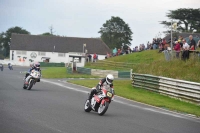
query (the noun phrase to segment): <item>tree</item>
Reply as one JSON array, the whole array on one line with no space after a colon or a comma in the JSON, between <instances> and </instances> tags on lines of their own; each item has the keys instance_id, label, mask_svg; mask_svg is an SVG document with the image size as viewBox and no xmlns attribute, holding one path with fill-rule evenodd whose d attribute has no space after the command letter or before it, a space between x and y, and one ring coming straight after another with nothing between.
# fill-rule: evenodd
<instances>
[{"instance_id":1,"label":"tree","mask_svg":"<svg viewBox=\"0 0 200 133\"><path fill-rule=\"evenodd\" d=\"M21 28L21 27L16 26L16 27L9 28L6 32L2 32L0 35L0 43L3 47L5 49L5 53L4 56L7 57L9 56L10 46L11 39L11 35L12 33L25 34L30 34L30 32L26 31L26 30Z\"/></svg>"},{"instance_id":2,"label":"tree","mask_svg":"<svg viewBox=\"0 0 200 133\"><path fill-rule=\"evenodd\" d=\"M121 48L122 44L130 46L131 45L132 35L133 34L128 24L127 24L119 17L113 17L112 15L111 19L106 21L100 29L99 33L101 34L101 39L111 48L116 48L114 47Z\"/></svg>"},{"instance_id":3,"label":"tree","mask_svg":"<svg viewBox=\"0 0 200 133\"><path fill-rule=\"evenodd\" d=\"M177 22L177 31L180 32L200 32L200 8L196 9L190 8L179 8L181 9L173 10L169 10L169 12L166 16L171 20L173 20L172 24L173 23ZM166 25L164 26L168 28L168 31L166 32L169 32L171 27L171 22L165 21L161 21L160 25L161 24Z\"/></svg>"},{"instance_id":4,"label":"tree","mask_svg":"<svg viewBox=\"0 0 200 133\"><path fill-rule=\"evenodd\" d=\"M53 35L51 33L47 32L46 32L41 35L47 35L45 36Z\"/></svg>"}]
</instances>

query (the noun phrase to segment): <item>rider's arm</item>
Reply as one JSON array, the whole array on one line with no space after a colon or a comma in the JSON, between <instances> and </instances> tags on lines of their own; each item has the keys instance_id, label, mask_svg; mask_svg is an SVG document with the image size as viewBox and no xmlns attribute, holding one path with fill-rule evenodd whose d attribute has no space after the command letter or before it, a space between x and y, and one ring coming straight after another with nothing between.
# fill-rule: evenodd
<instances>
[{"instance_id":1,"label":"rider's arm","mask_svg":"<svg viewBox=\"0 0 200 133\"><path fill-rule=\"evenodd\" d=\"M104 79L101 79L99 83L97 84L96 89L102 90L101 89L102 84L106 81L106 78L102 78Z\"/></svg>"},{"instance_id":2,"label":"rider's arm","mask_svg":"<svg viewBox=\"0 0 200 133\"><path fill-rule=\"evenodd\" d=\"M31 67L28 72L29 72L30 74L33 69Z\"/></svg>"},{"instance_id":3,"label":"rider's arm","mask_svg":"<svg viewBox=\"0 0 200 133\"><path fill-rule=\"evenodd\" d=\"M114 87L112 83L110 86L113 94L115 94Z\"/></svg>"}]
</instances>

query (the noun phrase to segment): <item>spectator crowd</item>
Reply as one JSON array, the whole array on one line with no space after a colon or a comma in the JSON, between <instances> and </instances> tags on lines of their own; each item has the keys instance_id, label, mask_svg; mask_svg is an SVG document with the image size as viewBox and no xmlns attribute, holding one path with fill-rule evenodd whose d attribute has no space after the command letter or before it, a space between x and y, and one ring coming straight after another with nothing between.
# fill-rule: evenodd
<instances>
[{"instance_id":1,"label":"spectator crowd","mask_svg":"<svg viewBox=\"0 0 200 133\"><path fill-rule=\"evenodd\" d=\"M132 49L129 47L125 49L123 47L116 49L118 48L114 48L112 51L112 53L107 53L105 57L105 59L112 57L117 56L128 54L136 52L140 52L146 50L154 50L158 49L158 53L160 53L164 51L164 50L171 51L171 38L168 40L160 38L153 38L152 42L151 43L148 41L146 46L146 48L144 44L140 44L140 45L135 47ZM181 36L177 37L179 38L173 37L172 41L173 49L176 53L176 58L180 58L180 54L182 50L182 52L181 56L183 60L188 59L189 59L189 52L192 51L196 50L196 47L200 47L200 40L196 43L191 34L189 37L189 45L186 40ZM98 60L98 56L95 52L93 55L93 57L91 54L87 54L87 61L90 62L92 61L95 62Z\"/></svg>"}]
</instances>

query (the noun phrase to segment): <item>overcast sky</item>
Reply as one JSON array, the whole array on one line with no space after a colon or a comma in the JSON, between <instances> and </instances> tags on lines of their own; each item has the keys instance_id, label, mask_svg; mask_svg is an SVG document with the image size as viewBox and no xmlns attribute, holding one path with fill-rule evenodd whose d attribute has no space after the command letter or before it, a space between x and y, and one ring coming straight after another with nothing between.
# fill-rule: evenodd
<instances>
[{"instance_id":1,"label":"overcast sky","mask_svg":"<svg viewBox=\"0 0 200 133\"><path fill-rule=\"evenodd\" d=\"M49 32L49 27L52 25L54 29L54 34L59 35L73 37L99 37L100 35L98 32L103 23L104 23L113 16L117 16L123 19L127 23L128 23L133 33L133 39L131 47L150 41L160 32L164 31L166 29L158 22L164 20L168 19L165 17L168 10L174 10L178 8L200 8L200 0L0 0L0 32L6 31L9 27L19 26L27 30L33 34L41 34L45 32ZM162 38L164 35L162 33Z\"/></svg>"}]
</instances>

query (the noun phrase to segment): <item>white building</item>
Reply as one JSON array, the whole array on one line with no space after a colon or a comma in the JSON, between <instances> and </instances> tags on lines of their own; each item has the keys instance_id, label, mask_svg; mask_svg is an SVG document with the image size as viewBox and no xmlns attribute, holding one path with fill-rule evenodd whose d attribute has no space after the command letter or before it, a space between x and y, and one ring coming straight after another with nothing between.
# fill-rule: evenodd
<instances>
[{"instance_id":1,"label":"white building","mask_svg":"<svg viewBox=\"0 0 200 133\"><path fill-rule=\"evenodd\" d=\"M111 53L111 51L107 45L100 39L94 38L86 38L66 37L52 36L36 35L14 34L12 34L11 39L10 56L10 60L15 63L15 64L24 66L28 66L33 62L43 62L60 63L62 62L67 64L73 62L77 62L76 65L80 67L84 66L85 62L86 53L93 55L95 52L98 56L98 60L104 60L107 53Z\"/></svg>"}]
</instances>

